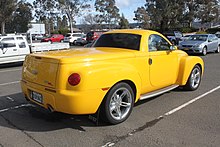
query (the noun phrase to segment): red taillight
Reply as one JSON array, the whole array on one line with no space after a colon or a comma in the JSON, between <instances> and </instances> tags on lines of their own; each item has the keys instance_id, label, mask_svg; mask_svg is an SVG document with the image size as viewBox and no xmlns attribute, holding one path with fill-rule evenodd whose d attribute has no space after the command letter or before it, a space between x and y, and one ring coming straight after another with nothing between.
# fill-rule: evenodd
<instances>
[{"instance_id":1,"label":"red taillight","mask_svg":"<svg viewBox=\"0 0 220 147\"><path fill-rule=\"evenodd\" d=\"M81 79L80 75L78 73L74 73L70 75L68 79L68 83L73 86L75 86L79 84Z\"/></svg>"}]
</instances>

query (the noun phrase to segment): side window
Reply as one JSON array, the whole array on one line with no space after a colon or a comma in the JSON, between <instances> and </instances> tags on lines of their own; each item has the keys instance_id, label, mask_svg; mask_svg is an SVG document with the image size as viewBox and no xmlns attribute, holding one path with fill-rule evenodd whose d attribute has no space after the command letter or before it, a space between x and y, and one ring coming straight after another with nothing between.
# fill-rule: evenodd
<instances>
[{"instance_id":1,"label":"side window","mask_svg":"<svg viewBox=\"0 0 220 147\"><path fill-rule=\"evenodd\" d=\"M149 51L165 51L170 49L170 45L165 39L158 35L150 35L148 41L148 45Z\"/></svg>"},{"instance_id":2,"label":"side window","mask_svg":"<svg viewBox=\"0 0 220 147\"><path fill-rule=\"evenodd\" d=\"M213 41L213 35L209 35L208 37L208 41Z\"/></svg>"},{"instance_id":3,"label":"side window","mask_svg":"<svg viewBox=\"0 0 220 147\"><path fill-rule=\"evenodd\" d=\"M16 47L15 39L12 37L8 38L3 38L1 41L3 45L5 48L12 47Z\"/></svg>"},{"instance_id":4,"label":"side window","mask_svg":"<svg viewBox=\"0 0 220 147\"><path fill-rule=\"evenodd\" d=\"M16 38L18 41L19 48L26 48L26 45L23 38L21 37L16 37Z\"/></svg>"}]
</instances>

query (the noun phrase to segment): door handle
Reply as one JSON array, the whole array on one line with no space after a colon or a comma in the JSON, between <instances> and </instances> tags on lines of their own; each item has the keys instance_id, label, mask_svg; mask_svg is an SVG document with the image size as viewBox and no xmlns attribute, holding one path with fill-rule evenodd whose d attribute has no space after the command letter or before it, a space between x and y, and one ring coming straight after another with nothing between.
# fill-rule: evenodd
<instances>
[{"instance_id":1,"label":"door handle","mask_svg":"<svg viewBox=\"0 0 220 147\"><path fill-rule=\"evenodd\" d=\"M149 65L153 64L152 63L152 59L150 57L148 63L149 61Z\"/></svg>"},{"instance_id":2,"label":"door handle","mask_svg":"<svg viewBox=\"0 0 220 147\"><path fill-rule=\"evenodd\" d=\"M17 51L17 49L13 49L13 51Z\"/></svg>"}]
</instances>

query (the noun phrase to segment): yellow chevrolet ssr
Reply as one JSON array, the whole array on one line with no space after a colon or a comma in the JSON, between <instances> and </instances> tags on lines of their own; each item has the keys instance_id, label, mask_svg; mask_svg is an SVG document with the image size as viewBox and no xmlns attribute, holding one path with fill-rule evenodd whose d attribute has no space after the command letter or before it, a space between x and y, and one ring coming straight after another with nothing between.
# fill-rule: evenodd
<instances>
[{"instance_id":1,"label":"yellow chevrolet ssr","mask_svg":"<svg viewBox=\"0 0 220 147\"><path fill-rule=\"evenodd\" d=\"M199 87L204 68L203 60L199 57L189 56L183 51L179 50L169 42L169 40L159 33L154 31L146 30L114 30L103 34L93 45L91 48L80 48L65 50L37 53L26 56L23 66L21 84L22 90L27 100L31 101L51 111L63 112L70 114L94 114L98 111L102 119L112 124L117 124L126 120L129 116L135 102L161 94L180 86L188 90L195 90Z\"/></svg>"}]
</instances>

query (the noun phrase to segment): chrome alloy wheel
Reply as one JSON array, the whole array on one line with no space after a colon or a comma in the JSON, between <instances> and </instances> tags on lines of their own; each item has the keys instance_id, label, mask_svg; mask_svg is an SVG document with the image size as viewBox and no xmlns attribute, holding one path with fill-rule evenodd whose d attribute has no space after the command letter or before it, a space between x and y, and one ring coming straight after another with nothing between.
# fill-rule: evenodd
<instances>
[{"instance_id":1,"label":"chrome alloy wheel","mask_svg":"<svg viewBox=\"0 0 220 147\"><path fill-rule=\"evenodd\" d=\"M190 84L191 82L191 86L193 89L197 89L198 85L199 86L201 78L201 73L199 68L194 68L191 74L190 80L191 80Z\"/></svg>"},{"instance_id":2,"label":"chrome alloy wheel","mask_svg":"<svg viewBox=\"0 0 220 147\"><path fill-rule=\"evenodd\" d=\"M207 53L207 47L204 47L202 51L202 55L205 56Z\"/></svg>"},{"instance_id":3,"label":"chrome alloy wheel","mask_svg":"<svg viewBox=\"0 0 220 147\"><path fill-rule=\"evenodd\" d=\"M111 116L116 120L121 120L125 118L129 114L130 110L132 107L132 96L130 92L127 88L122 87L122 88L117 89L112 96L110 100L109 107L110 110L109 111Z\"/></svg>"}]
</instances>

